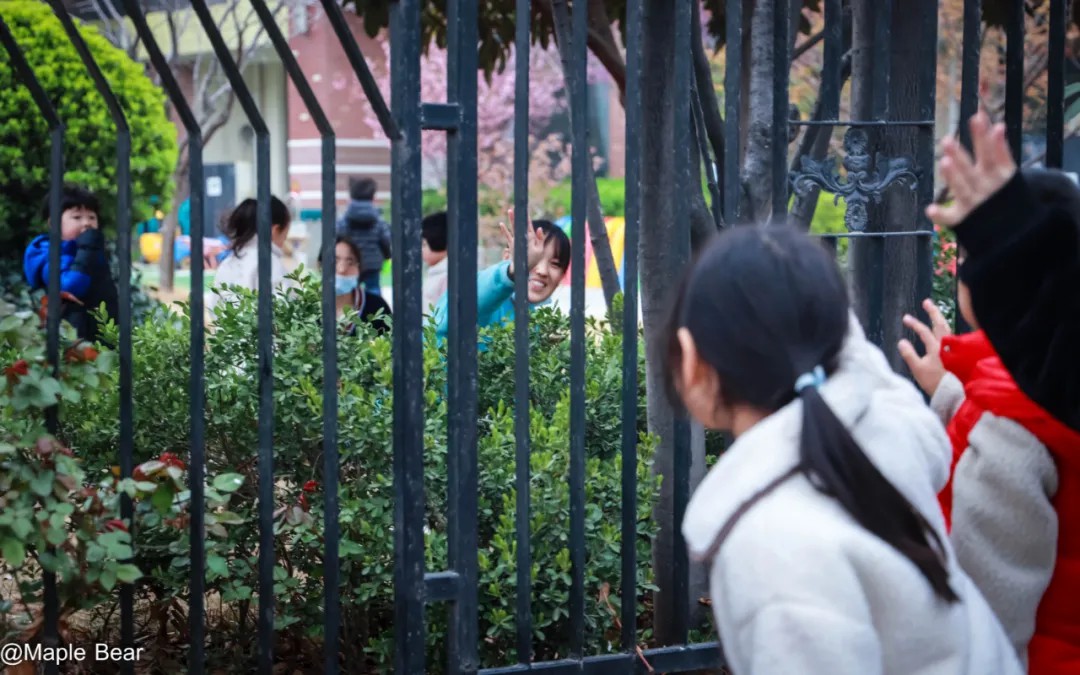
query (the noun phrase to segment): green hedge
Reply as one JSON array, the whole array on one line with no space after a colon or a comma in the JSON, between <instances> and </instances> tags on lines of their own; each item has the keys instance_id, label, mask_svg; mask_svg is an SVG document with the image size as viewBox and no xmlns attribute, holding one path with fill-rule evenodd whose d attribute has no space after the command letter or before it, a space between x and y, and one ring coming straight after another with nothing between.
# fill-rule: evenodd
<instances>
[{"instance_id":1,"label":"green hedge","mask_svg":"<svg viewBox=\"0 0 1080 675\"><path fill-rule=\"evenodd\" d=\"M318 664L322 637L323 470L321 427L322 373L318 282L296 275L300 289L275 300L274 403L276 544L277 655L297 668ZM228 608L210 615L208 655L211 668L235 673L252 667L256 646L253 629L258 541L256 475L258 405L255 296L244 292L238 305L222 307L206 348L206 450L213 506L208 514L208 591ZM393 634L392 576L392 340L362 331L358 337L339 340L339 447L341 455L340 512L344 640L341 649L353 672L388 672ZM187 505L183 470L190 442L188 317L144 322L133 331L135 446L140 480L129 488L136 497L133 562L144 577L137 585L141 622L182 613L187 600L188 560ZM556 658L569 650L569 465L568 322L564 316L548 309L534 314L531 351L531 533L534 589L532 603L537 658ZM482 666L515 663L515 454L513 412L513 336L509 326L482 331L488 347L479 356L479 592ZM619 336L593 322L587 347L586 576L587 651L600 654L618 649L611 609L598 599L606 585L617 590L621 572L620 488L621 345ZM81 466L80 481L113 487L118 441L117 373L111 359L92 386L80 386L62 409L63 437ZM425 453L427 570L447 568L447 443L446 363L429 326L425 354ZM655 442L642 431L638 460L638 597L633 599L644 617L651 581L651 510L659 487L649 465ZM432 673L444 663L445 614L432 606L426 645ZM0 569L30 583L36 570L8 556L16 540L0 526ZM188 645L184 636L165 631L150 646L162 663L178 663ZM81 582L77 604L103 615L116 604L97 583ZM21 413L0 396L0 429ZM31 449L19 450L19 467L42 470ZM0 356L11 361L27 350L12 344ZM22 448L24 435L0 441ZM41 591L27 585L23 590L33 602ZM613 589L610 600L617 611L622 600Z\"/></svg>"}]
</instances>

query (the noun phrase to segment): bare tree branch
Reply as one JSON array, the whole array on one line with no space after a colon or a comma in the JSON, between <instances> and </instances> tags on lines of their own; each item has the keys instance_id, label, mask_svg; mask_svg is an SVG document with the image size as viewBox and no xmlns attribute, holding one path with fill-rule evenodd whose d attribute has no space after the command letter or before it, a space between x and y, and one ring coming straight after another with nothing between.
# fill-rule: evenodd
<instances>
[{"instance_id":1,"label":"bare tree branch","mask_svg":"<svg viewBox=\"0 0 1080 675\"><path fill-rule=\"evenodd\" d=\"M179 42L178 35L178 31L175 20L174 12L166 12L166 19L168 27L169 38L168 61L170 68L174 69L178 61Z\"/></svg>"},{"instance_id":2,"label":"bare tree branch","mask_svg":"<svg viewBox=\"0 0 1080 675\"><path fill-rule=\"evenodd\" d=\"M793 49L791 57L792 61L796 60L812 49L824 39L824 30L822 30L809 37Z\"/></svg>"}]
</instances>

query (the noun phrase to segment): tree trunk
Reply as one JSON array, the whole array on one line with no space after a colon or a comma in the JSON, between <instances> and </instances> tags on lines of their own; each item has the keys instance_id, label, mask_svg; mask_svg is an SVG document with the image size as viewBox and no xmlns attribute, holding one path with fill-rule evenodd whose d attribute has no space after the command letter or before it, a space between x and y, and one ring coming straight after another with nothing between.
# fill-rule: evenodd
<instances>
[{"instance_id":1,"label":"tree trunk","mask_svg":"<svg viewBox=\"0 0 1080 675\"><path fill-rule=\"evenodd\" d=\"M683 224L673 222L674 199L684 198L685 188L674 184L674 152L673 59L675 48L688 48L674 43L674 4L669 0L646 0L644 4L647 30L643 31L642 80L650 85L643 88L640 260L641 264L642 308L646 345L647 418L649 431L661 439L654 458L654 472L663 477L660 497L652 512L659 530L653 546L653 563L657 592L654 599L654 636L660 644L671 644L682 638L673 632L675 603L673 599L675 547L683 545L675 532L673 491L674 427L675 414L666 396L664 383L665 359L660 349L660 341L668 319L670 297L684 270L677 264L676 248L673 243ZM700 478L704 468L704 434L691 432L692 450L691 479ZM701 593L700 583L705 577L692 573L689 591L692 608Z\"/></svg>"},{"instance_id":2,"label":"tree trunk","mask_svg":"<svg viewBox=\"0 0 1080 675\"><path fill-rule=\"evenodd\" d=\"M886 239L854 239L849 249L853 305L870 339L882 347L894 368L903 367L895 346L903 334L901 319L904 312L916 312L921 298L915 297L919 272L919 251L924 244L914 237L891 237ZM919 78L922 67L931 67L923 63L922 14L894 1L891 26L889 105L889 118L899 120L920 120L919 99ZM873 24L875 4L881 0L860 0L854 4L852 97L853 116L857 119L871 119L875 112L873 104L874 87L879 85L873 77ZM912 231L918 228L919 210L917 193L905 187L894 186L886 193L882 205L868 208L868 232ZM914 126L893 126L870 136L870 153L873 158L878 151L889 157L918 157L920 131ZM922 180L930 180L931 167L921 167L927 174ZM919 68L911 68L912 63L922 64Z\"/></svg>"},{"instance_id":3,"label":"tree trunk","mask_svg":"<svg viewBox=\"0 0 1080 675\"><path fill-rule=\"evenodd\" d=\"M162 223L160 231L162 240L161 255L158 262L159 270L159 291L168 293L173 291L175 265L174 246L179 225L178 216L180 206L190 193L189 161L186 156L179 159L173 175L175 189L172 206Z\"/></svg>"},{"instance_id":4,"label":"tree trunk","mask_svg":"<svg viewBox=\"0 0 1080 675\"><path fill-rule=\"evenodd\" d=\"M609 238L600 204L594 169L590 160L587 169L586 187L588 191L587 200L587 229L592 245L597 267L603 290L608 313L611 311L615 297L620 291L618 272L611 249ZM570 48L571 30L571 20L566 0L552 0L553 20L563 73L568 93L573 91ZM572 96L567 96L571 107L580 103L573 100ZM591 147L586 149L591 159ZM571 124L572 137L574 131Z\"/></svg>"},{"instance_id":5,"label":"tree trunk","mask_svg":"<svg viewBox=\"0 0 1080 675\"><path fill-rule=\"evenodd\" d=\"M833 126L825 126L817 127L811 126L806 128L804 136L791 165L791 171L798 171L802 156L807 156L817 160L823 159L828 153L834 128ZM804 197L796 195L792 205L788 222L805 230L809 229L818 203L820 190L816 186ZM841 62L841 89L851 74L851 55L845 55ZM823 119L823 103L819 95L812 117L817 122Z\"/></svg>"},{"instance_id":6,"label":"tree trunk","mask_svg":"<svg viewBox=\"0 0 1080 675\"><path fill-rule=\"evenodd\" d=\"M774 21L777 15L776 2L785 0L758 0L754 5L750 34L750 60L744 63L744 70L749 71L749 106L748 129L742 173L748 192L747 214L753 223L765 223L771 211L772 172L771 147L773 126L778 123L783 124L788 120L773 120L773 88L774 62L773 43Z\"/></svg>"}]
</instances>

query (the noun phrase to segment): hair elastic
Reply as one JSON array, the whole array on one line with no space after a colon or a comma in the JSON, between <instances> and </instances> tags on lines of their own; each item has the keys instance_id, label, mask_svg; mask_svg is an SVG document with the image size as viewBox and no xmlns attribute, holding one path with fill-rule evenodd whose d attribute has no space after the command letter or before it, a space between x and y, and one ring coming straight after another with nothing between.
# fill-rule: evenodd
<instances>
[{"instance_id":1,"label":"hair elastic","mask_svg":"<svg viewBox=\"0 0 1080 675\"><path fill-rule=\"evenodd\" d=\"M818 365L809 372L803 374L797 378L794 387L794 391L799 394L808 387L818 388L826 381L826 374L824 368Z\"/></svg>"}]
</instances>

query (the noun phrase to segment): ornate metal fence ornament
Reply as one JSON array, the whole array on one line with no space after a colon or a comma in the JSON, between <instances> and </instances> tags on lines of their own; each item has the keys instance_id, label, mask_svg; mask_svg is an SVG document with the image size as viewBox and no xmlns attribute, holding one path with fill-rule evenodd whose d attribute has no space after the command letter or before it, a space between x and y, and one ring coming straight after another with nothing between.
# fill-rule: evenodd
<instances>
[{"instance_id":1,"label":"ornate metal fence ornament","mask_svg":"<svg viewBox=\"0 0 1080 675\"><path fill-rule=\"evenodd\" d=\"M831 157L819 160L803 155L800 162L801 170L790 173L793 191L801 197L806 197L815 186L834 195L834 204L842 197L846 202L845 225L849 231L864 231L868 222L867 205L871 200L876 204L880 203L885 192L894 184L906 185L912 191L917 190L919 174L908 157L890 158L878 152L873 160L868 151L869 142L866 132L859 128L849 128L844 137L843 145L846 155L842 161L847 176L841 178L836 159Z\"/></svg>"}]
</instances>

